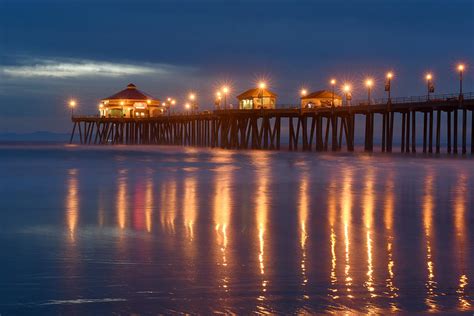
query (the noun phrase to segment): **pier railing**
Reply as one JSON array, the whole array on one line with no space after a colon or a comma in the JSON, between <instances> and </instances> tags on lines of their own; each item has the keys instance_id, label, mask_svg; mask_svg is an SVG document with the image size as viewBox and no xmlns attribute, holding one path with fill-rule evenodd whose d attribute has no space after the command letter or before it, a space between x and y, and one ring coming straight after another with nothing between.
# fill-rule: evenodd
<instances>
[{"instance_id":1,"label":"pier railing","mask_svg":"<svg viewBox=\"0 0 474 316\"><path fill-rule=\"evenodd\" d=\"M390 104L398 104L421 103L448 102L461 101L460 94L458 93L452 93L448 94L444 94L430 95L401 97L387 98L370 98L370 106L378 106ZM359 99L350 101L349 105L345 104L337 108L351 107L358 106L368 106L368 98L365 99ZM302 106L299 104L277 104L277 109L297 109ZM468 92L462 94L462 100L474 100L474 92Z\"/></svg>"},{"instance_id":2,"label":"pier railing","mask_svg":"<svg viewBox=\"0 0 474 316\"><path fill-rule=\"evenodd\" d=\"M436 103L451 102L461 102L460 93L451 93L447 94L431 95L417 96L386 98L376 98L371 100L369 106L367 99L352 100L349 105L344 104L344 105L337 107L338 111L347 108L361 107L362 106L375 108L390 104L392 105L411 104L421 104L426 103L428 106ZM211 115L215 113L232 113L253 111L257 110L242 110L234 108L229 109L210 110L194 111L190 111L174 112L169 115L159 116L162 118L170 117L193 116L200 116ZM275 109L270 110L301 110L301 104L277 104ZM462 101L474 101L474 92L462 93ZM99 118L99 115L75 115L74 119L92 119ZM317 111L332 108L329 106L325 106L308 109L302 109ZM258 109L258 111L267 111L267 109ZM133 118L137 120L145 120L141 118Z\"/></svg>"}]
</instances>

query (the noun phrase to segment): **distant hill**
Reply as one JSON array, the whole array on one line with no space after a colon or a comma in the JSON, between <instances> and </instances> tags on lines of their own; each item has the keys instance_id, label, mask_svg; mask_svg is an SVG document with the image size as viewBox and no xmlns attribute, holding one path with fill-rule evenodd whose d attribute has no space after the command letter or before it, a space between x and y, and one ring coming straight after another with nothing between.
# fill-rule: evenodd
<instances>
[{"instance_id":1,"label":"distant hill","mask_svg":"<svg viewBox=\"0 0 474 316\"><path fill-rule=\"evenodd\" d=\"M37 142L35 141L42 142L68 142L70 135L66 133L56 133L44 131L38 131L31 133L0 133L0 142L8 142L10 141L15 142L20 141Z\"/></svg>"}]
</instances>

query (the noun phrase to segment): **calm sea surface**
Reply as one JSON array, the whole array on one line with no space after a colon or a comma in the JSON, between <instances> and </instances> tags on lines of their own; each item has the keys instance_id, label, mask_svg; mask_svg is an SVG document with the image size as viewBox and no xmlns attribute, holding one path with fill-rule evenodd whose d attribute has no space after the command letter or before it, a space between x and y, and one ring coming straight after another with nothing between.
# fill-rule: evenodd
<instances>
[{"instance_id":1,"label":"calm sea surface","mask_svg":"<svg viewBox=\"0 0 474 316\"><path fill-rule=\"evenodd\" d=\"M2 145L0 149L0 314L99 314L212 313L321 313L348 310L355 313L420 312L474 312L474 160L470 158L428 158L423 156L295 153L254 151L234 151L165 147L118 147L16 146Z\"/></svg>"}]
</instances>

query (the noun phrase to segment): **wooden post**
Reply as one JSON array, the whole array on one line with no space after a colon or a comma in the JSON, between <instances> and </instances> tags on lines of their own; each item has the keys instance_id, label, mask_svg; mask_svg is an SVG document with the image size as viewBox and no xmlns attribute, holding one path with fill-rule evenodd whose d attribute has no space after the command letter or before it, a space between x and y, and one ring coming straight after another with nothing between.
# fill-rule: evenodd
<instances>
[{"instance_id":1,"label":"wooden post","mask_svg":"<svg viewBox=\"0 0 474 316\"><path fill-rule=\"evenodd\" d=\"M370 120L370 116L368 112L368 110L365 115L365 129L364 146L364 151L369 151L369 138Z\"/></svg>"},{"instance_id":2,"label":"wooden post","mask_svg":"<svg viewBox=\"0 0 474 316\"><path fill-rule=\"evenodd\" d=\"M318 115L317 118L316 137L316 151L322 151L323 149L323 119L321 115Z\"/></svg>"},{"instance_id":3,"label":"wooden post","mask_svg":"<svg viewBox=\"0 0 474 316\"><path fill-rule=\"evenodd\" d=\"M412 117L412 152L415 153L416 153L416 112L417 111L413 110Z\"/></svg>"},{"instance_id":4,"label":"wooden post","mask_svg":"<svg viewBox=\"0 0 474 316\"><path fill-rule=\"evenodd\" d=\"M375 117L375 113L371 113L371 127L370 144L370 150L373 151L374 145L374 133Z\"/></svg>"},{"instance_id":5,"label":"wooden post","mask_svg":"<svg viewBox=\"0 0 474 316\"><path fill-rule=\"evenodd\" d=\"M327 119L325 135L324 146L324 150L327 151L328 149L328 140L329 134L330 122L330 118L329 116L325 119Z\"/></svg>"},{"instance_id":6,"label":"wooden post","mask_svg":"<svg viewBox=\"0 0 474 316\"><path fill-rule=\"evenodd\" d=\"M384 152L385 152L386 143L386 139L387 121L387 114L385 111L382 115L382 138L381 151Z\"/></svg>"},{"instance_id":7,"label":"wooden post","mask_svg":"<svg viewBox=\"0 0 474 316\"><path fill-rule=\"evenodd\" d=\"M406 152L409 153L410 151L410 114L411 114L409 110L406 114L407 114L406 125L407 123L406 132Z\"/></svg>"},{"instance_id":8,"label":"wooden post","mask_svg":"<svg viewBox=\"0 0 474 316\"><path fill-rule=\"evenodd\" d=\"M474 110L471 110L471 140L471 154L474 154Z\"/></svg>"},{"instance_id":9,"label":"wooden post","mask_svg":"<svg viewBox=\"0 0 474 316\"><path fill-rule=\"evenodd\" d=\"M430 110L429 115L429 144L428 149L429 153L432 153L433 151L433 110Z\"/></svg>"},{"instance_id":10,"label":"wooden post","mask_svg":"<svg viewBox=\"0 0 474 316\"><path fill-rule=\"evenodd\" d=\"M301 118L302 138L302 147L303 151L309 150L308 149L308 144L307 125L307 118L306 116L302 116Z\"/></svg>"},{"instance_id":11,"label":"wooden post","mask_svg":"<svg viewBox=\"0 0 474 316\"><path fill-rule=\"evenodd\" d=\"M448 153L451 153L451 111L448 110L447 115L447 138L448 143L447 145L448 149Z\"/></svg>"},{"instance_id":12,"label":"wooden post","mask_svg":"<svg viewBox=\"0 0 474 316\"><path fill-rule=\"evenodd\" d=\"M401 152L404 153L405 151L405 126L406 114L404 111L402 114L402 120L401 141Z\"/></svg>"},{"instance_id":13,"label":"wooden post","mask_svg":"<svg viewBox=\"0 0 474 316\"><path fill-rule=\"evenodd\" d=\"M293 138L294 130L293 121L293 117L290 117L289 120L289 150L292 151L293 149Z\"/></svg>"},{"instance_id":14,"label":"wooden post","mask_svg":"<svg viewBox=\"0 0 474 316\"><path fill-rule=\"evenodd\" d=\"M464 107L462 114L463 112L462 121L462 153L463 155L466 154L466 137L467 119L467 111ZM472 140L471 141L472 143Z\"/></svg>"},{"instance_id":15,"label":"wooden post","mask_svg":"<svg viewBox=\"0 0 474 316\"><path fill-rule=\"evenodd\" d=\"M424 111L423 116L424 121L423 126L423 153L426 153L427 145L427 117L428 113Z\"/></svg>"},{"instance_id":16,"label":"wooden post","mask_svg":"<svg viewBox=\"0 0 474 316\"><path fill-rule=\"evenodd\" d=\"M73 139L77 123L78 122L74 122L74 123L70 139L70 142L68 143L72 144Z\"/></svg>"},{"instance_id":17,"label":"wooden post","mask_svg":"<svg viewBox=\"0 0 474 316\"><path fill-rule=\"evenodd\" d=\"M441 110L437 110L437 121L436 138L436 153L439 154L440 152L440 141L441 123Z\"/></svg>"},{"instance_id":18,"label":"wooden post","mask_svg":"<svg viewBox=\"0 0 474 316\"><path fill-rule=\"evenodd\" d=\"M281 118L282 117L278 116L276 118L276 149L279 150L280 150L280 140L281 122Z\"/></svg>"},{"instance_id":19,"label":"wooden post","mask_svg":"<svg viewBox=\"0 0 474 316\"><path fill-rule=\"evenodd\" d=\"M337 141L337 116L334 114L332 114L331 117L332 125L331 123L332 129L331 133L332 135L332 151L337 151L338 146Z\"/></svg>"},{"instance_id":20,"label":"wooden post","mask_svg":"<svg viewBox=\"0 0 474 316\"><path fill-rule=\"evenodd\" d=\"M389 152L392 152L393 144L393 139L394 121L394 112L390 111L389 114L390 121L389 134Z\"/></svg>"},{"instance_id":21,"label":"wooden post","mask_svg":"<svg viewBox=\"0 0 474 316\"><path fill-rule=\"evenodd\" d=\"M454 111L454 117L453 136L454 136L453 143L453 150L454 154L457 154L458 152L458 141L457 143L458 137L458 111L457 107Z\"/></svg>"}]
</instances>

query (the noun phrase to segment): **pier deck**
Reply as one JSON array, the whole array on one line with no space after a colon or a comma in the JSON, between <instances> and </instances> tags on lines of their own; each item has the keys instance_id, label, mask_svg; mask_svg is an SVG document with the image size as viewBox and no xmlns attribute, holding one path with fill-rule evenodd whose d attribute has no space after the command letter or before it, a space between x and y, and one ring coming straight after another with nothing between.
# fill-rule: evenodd
<instances>
[{"instance_id":1,"label":"pier deck","mask_svg":"<svg viewBox=\"0 0 474 316\"><path fill-rule=\"evenodd\" d=\"M150 118L108 118L88 116L72 116L73 128L70 140L72 144L77 133L80 144L152 144L217 147L231 149L263 149L280 150L282 137L288 140L288 150L318 151L341 150L344 145L349 152L354 150L356 116L364 118L364 151L374 151L374 127L378 118L380 125L381 152L393 152L394 128L396 118L400 130L399 143L401 152L417 152L417 116L422 115L423 119L421 123L422 151L441 153L441 132L446 133L446 152L457 154L460 146L462 155L469 151L474 154L474 93L465 93L462 98L455 94L426 97L394 98L387 100L377 100L371 105L360 103L358 105L329 108L302 109L297 106L273 109L239 110L235 109L207 111L195 113L167 115ZM467 118L470 113L472 126L468 129ZM282 123L287 123L288 128L282 128Z\"/></svg>"}]
</instances>

